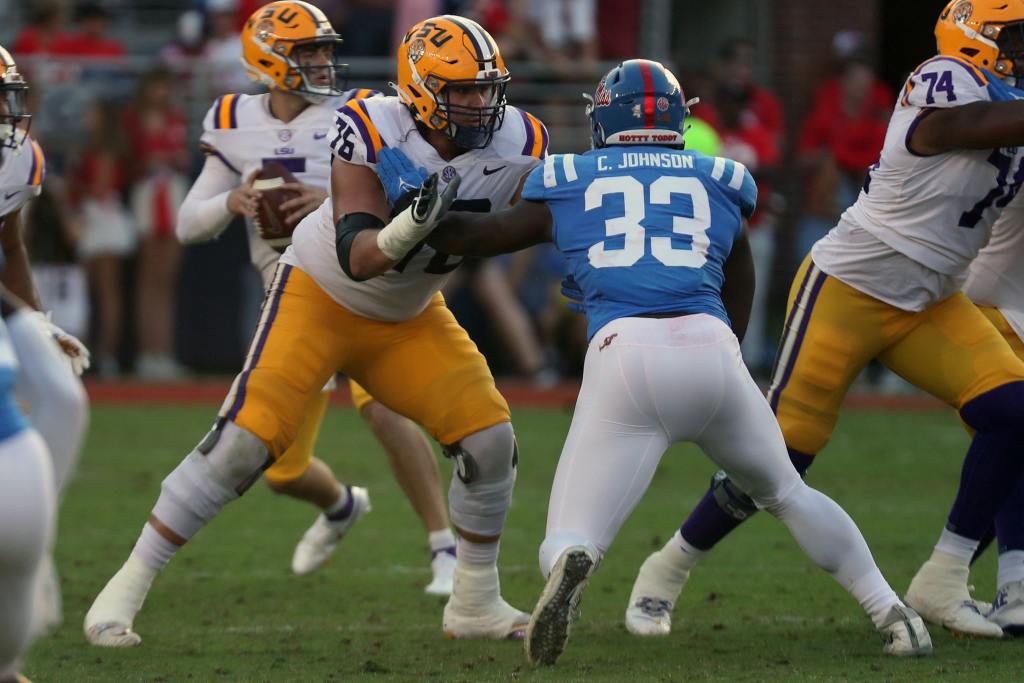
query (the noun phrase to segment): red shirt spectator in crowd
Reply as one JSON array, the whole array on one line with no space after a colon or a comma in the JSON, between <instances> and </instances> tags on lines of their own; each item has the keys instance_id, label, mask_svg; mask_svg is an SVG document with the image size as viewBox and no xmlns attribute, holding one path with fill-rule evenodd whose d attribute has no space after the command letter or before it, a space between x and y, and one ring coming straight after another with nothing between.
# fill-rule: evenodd
<instances>
[{"instance_id":1,"label":"red shirt spectator in crowd","mask_svg":"<svg viewBox=\"0 0 1024 683\"><path fill-rule=\"evenodd\" d=\"M753 43L742 39L729 42L721 49L719 61L715 70L715 79L717 83L731 89L744 91L746 104L743 117L760 126L772 137L772 141L776 148L780 147L784 130L784 119L781 105L777 97L768 90L757 85L754 80L754 65L756 61L756 50ZM721 134L723 129L717 102L702 103L699 115Z\"/></svg>"},{"instance_id":2,"label":"red shirt spectator in crowd","mask_svg":"<svg viewBox=\"0 0 1024 683\"><path fill-rule=\"evenodd\" d=\"M64 25L64 16L59 3L40 3L31 10L30 17L30 22L18 35L11 48L16 57L38 54L48 54L53 52L54 46L66 41L67 35Z\"/></svg>"},{"instance_id":3,"label":"red shirt spectator in crowd","mask_svg":"<svg viewBox=\"0 0 1024 683\"><path fill-rule=\"evenodd\" d=\"M120 57L126 52L123 46L119 41L106 36L109 25L109 13L103 6L93 3L82 3L76 10L77 30L54 42L51 52L58 55L93 57Z\"/></svg>"},{"instance_id":4,"label":"red shirt spectator in crowd","mask_svg":"<svg viewBox=\"0 0 1024 683\"><path fill-rule=\"evenodd\" d=\"M750 222L752 227L758 226L764 216L763 205L770 197L769 179L781 156L776 134L757 117L750 114L750 105L751 90L735 84L722 83L718 88L715 98L717 106L718 128L721 144L718 155L738 161L746 166L754 178L758 186L759 205Z\"/></svg>"},{"instance_id":5,"label":"red shirt spectator in crowd","mask_svg":"<svg viewBox=\"0 0 1024 683\"><path fill-rule=\"evenodd\" d=\"M841 73L826 80L816 91L813 108L806 120L801 133L799 148L801 157L807 158L827 149L841 169L853 174L861 174L878 159L894 104L894 95L889 86L876 77L868 65L859 61L850 61Z\"/></svg>"}]
</instances>

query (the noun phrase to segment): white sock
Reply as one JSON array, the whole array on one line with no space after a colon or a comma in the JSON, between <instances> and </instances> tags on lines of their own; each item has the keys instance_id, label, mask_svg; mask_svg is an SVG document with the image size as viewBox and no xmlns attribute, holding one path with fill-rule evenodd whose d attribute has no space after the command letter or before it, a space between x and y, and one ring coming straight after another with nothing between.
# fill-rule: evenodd
<instances>
[{"instance_id":1,"label":"white sock","mask_svg":"<svg viewBox=\"0 0 1024 683\"><path fill-rule=\"evenodd\" d=\"M162 569L168 563L171 558L181 547L163 537L148 521L144 526L131 554L136 557L149 568L156 572Z\"/></svg>"},{"instance_id":2,"label":"white sock","mask_svg":"<svg viewBox=\"0 0 1024 683\"><path fill-rule=\"evenodd\" d=\"M935 551L943 554L953 559L961 561L963 565L968 565L979 545L979 541L962 536L944 528L935 547ZM935 553L933 553L932 559L936 559Z\"/></svg>"},{"instance_id":3,"label":"white sock","mask_svg":"<svg viewBox=\"0 0 1024 683\"><path fill-rule=\"evenodd\" d=\"M893 606L897 604L902 604L877 568L856 580L849 586L848 590L858 601L870 617L877 629L881 627Z\"/></svg>"},{"instance_id":4,"label":"white sock","mask_svg":"<svg viewBox=\"0 0 1024 683\"><path fill-rule=\"evenodd\" d=\"M706 552L693 546L682 537L679 529L658 553L674 567L682 571L690 571L704 556Z\"/></svg>"},{"instance_id":5,"label":"white sock","mask_svg":"<svg viewBox=\"0 0 1024 683\"><path fill-rule=\"evenodd\" d=\"M428 537L431 552L434 553L450 548L456 545L456 540L454 535L448 527L440 530L429 532Z\"/></svg>"},{"instance_id":6,"label":"white sock","mask_svg":"<svg viewBox=\"0 0 1024 683\"><path fill-rule=\"evenodd\" d=\"M1010 583L1024 580L1024 550L1010 550L999 555L998 566L998 578L997 585L1000 589Z\"/></svg>"},{"instance_id":7,"label":"white sock","mask_svg":"<svg viewBox=\"0 0 1024 683\"><path fill-rule=\"evenodd\" d=\"M95 600L86 617L88 623L98 624L111 621L131 627L135 616L142 607L152 582L157 574L157 570L150 568L136 555L132 554L117 573L113 576Z\"/></svg>"},{"instance_id":8,"label":"white sock","mask_svg":"<svg viewBox=\"0 0 1024 683\"><path fill-rule=\"evenodd\" d=\"M495 566L498 558L500 541L496 541L488 543L477 543L466 540L465 538L459 537L457 543L457 558L459 565L474 565L477 567L482 567Z\"/></svg>"}]
</instances>

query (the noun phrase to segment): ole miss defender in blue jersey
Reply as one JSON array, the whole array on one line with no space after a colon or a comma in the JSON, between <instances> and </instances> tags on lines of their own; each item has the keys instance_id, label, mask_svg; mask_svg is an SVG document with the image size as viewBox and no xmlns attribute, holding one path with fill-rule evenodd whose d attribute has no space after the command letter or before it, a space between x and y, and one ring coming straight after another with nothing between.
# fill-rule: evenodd
<instances>
[{"instance_id":1,"label":"ole miss defender in blue jersey","mask_svg":"<svg viewBox=\"0 0 1024 683\"><path fill-rule=\"evenodd\" d=\"M888 654L913 655L930 653L931 641L919 616L902 604L881 575L858 528L835 502L806 485L790 463L778 424L741 360L738 338L746 326L753 289L753 269L745 230L756 201L755 183L742 164L682 149L687 105L677 79L659 63L632 59L611 70L599 85L588 110L593 129L593 150L583 155L551 155L528 176L516 206L494 214L448 213L426 241L446 253L488 256L551 241L566 255L577 296L588 319L590 341L579 400L555 476L540 561L547 582L527 630L527 659L551 665L561 653L586 582L650 482L666 448L677 441L693 441L745 487L757 504L783 520L805 552L857 598L882 634Z\"/></svg>"}]
</instances>

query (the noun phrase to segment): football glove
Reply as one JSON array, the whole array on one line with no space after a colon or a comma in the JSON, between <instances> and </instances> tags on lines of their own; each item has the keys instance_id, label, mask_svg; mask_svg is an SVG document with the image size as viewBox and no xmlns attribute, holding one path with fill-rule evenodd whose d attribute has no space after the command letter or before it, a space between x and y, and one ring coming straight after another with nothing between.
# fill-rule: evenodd
<instances>
[{"instance_id":1,"label":"football glove","mask_svg":"<svg viewBox=\"0 0 1024 683\"><path fill-rule=\"evenodd\" d=\"M91 365L91 354L85 345L76 337L66 332L52 321L48 312L34 311L33 315L37 316L44 329L52 336L68 359L73 370L77 376L81 376Z\"/></svg>"},{"instance_id":2,"label":"football glove","mask_svg":"<svg viewBox=\"0 0 1024 683\"><path fill-rule=\"evenodd\" d=\"M443 190L439 190L439 179L435 172L427 177L417 191L409 207L405 209L377 234L377 244L380 251L393 260L401 260L410 250L427 237L447 211L455 198L462 179L457 173Z\"/></svg>"},{"instance_id":3,"label":"football glove","mask_svg":"<svg viewBox=\"0 0 1024 683\"><path fill-rule=\"evenodd\" d=\"M406 154L397 148L385 147L379 152L379 161L376 167L376 171L384 188L389 203L392 207L399 208L399 202L405 197L407 202L418 191L428 176L427 168L422 167L416 168Z\"/></svg>"}]
</instances>

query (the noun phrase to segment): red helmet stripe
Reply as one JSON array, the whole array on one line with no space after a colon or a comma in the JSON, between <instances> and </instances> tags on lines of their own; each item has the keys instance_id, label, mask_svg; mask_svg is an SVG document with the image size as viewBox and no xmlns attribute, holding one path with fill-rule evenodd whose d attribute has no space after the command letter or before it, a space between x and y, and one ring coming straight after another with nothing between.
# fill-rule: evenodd
<instances>
[{"instance_id":1,"label":"red helmet stripe","mask_svg":"<svg viewBox=\"0 0 1024 683\"><path fill-rule=\"evenodd\" d=\"M655 103L653 77L651 71L649 62L640 59L639 64L644 85L644 106L645 128L654 128L654 121Z\"/></svg>"}]
</instances>

